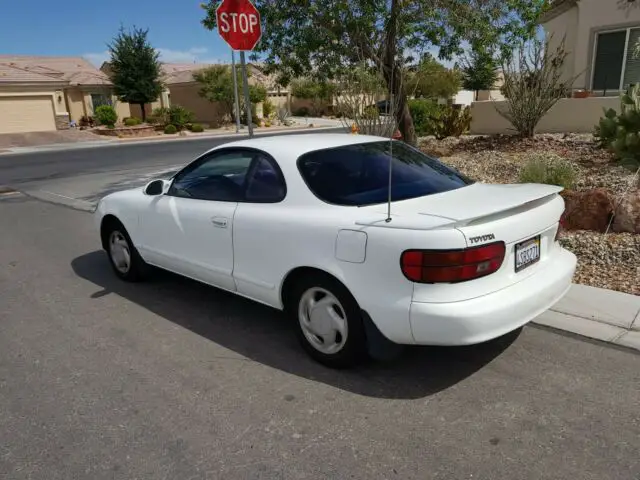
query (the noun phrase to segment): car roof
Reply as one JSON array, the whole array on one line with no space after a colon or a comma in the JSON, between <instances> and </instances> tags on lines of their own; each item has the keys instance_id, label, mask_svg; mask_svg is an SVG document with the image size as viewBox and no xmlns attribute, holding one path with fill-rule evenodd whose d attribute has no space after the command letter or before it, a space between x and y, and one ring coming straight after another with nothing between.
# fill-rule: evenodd
<instances>
[{"instance_id":1,"label":"car roof","mask_svg":"<svg viewBox=\"0 0 640 480\"><path fill-rule=\"evenodd\" d=\"M292 134L264 137L258 137L224 144L214 149L239 147L260 149L279 160L286 158L296 159L305 154L314 151L330 148L389 140L387 138L375 136L344 133L330 134L315 133L313 134Z\"/></svg>"}]
</instances>

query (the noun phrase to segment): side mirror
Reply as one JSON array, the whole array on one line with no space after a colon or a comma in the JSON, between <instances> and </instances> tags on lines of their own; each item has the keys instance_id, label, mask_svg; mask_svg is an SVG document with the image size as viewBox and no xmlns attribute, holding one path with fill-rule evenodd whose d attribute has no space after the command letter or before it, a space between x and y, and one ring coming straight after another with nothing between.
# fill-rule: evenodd
<instances>
[{"instance_id":1,"label":"side mirror","mask_svg":"<svg viewBox=\"0 0 640 480\"><path fill-rule=\"evenodd\" d=\"M154 180L148 183L143 190L146 195L152 196L156 196L165 194L168 190L170 185L169 181L161 179L157 179L159 180Z\"/></svg>"}]
</instances>

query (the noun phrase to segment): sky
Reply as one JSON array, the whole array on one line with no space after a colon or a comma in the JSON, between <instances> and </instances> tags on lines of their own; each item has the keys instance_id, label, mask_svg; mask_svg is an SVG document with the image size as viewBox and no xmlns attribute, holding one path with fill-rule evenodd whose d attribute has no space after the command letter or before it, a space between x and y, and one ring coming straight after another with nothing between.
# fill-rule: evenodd
<instances>
[{"instance_id":1,"label":"sky","mask_svg":"<svg viewBox=\"0 0 640 480\"><path fill-rule=\"evenodd\" d=\"M223 42L216 31L208 31L200 23L204 15L199 0L110 0L104 1L0 0L4 4L0 22L0 54L60 56L83 56L99 67L108 57L106 44L112 39L122 25L126 28L135 26L149 29L149 42L158 50L163 61L174 63L228 63L232 59L229 47Z\"/></svg>"}]
</instances>

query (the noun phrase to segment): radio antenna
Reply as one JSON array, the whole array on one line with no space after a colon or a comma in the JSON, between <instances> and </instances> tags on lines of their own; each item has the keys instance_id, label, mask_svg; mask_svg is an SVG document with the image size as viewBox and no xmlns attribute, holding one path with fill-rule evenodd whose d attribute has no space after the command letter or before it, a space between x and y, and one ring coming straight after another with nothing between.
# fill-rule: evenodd
<instances>
[{"instance_id":1,"label":"radio antenna","mask_svg":"<svg viewBox=\"0 0 640 480\"><path fill-rule=\"evenodd\" d=\"M388 169L389 173L388 178L388 192L387 213L386 224L392 221L391 213L392 191L392 181L393 159L393 137L395 133L396 111L394 93L393 95L394 87L394 80L395 58L393 58L392 65L389 91L388 110L392 119L391 122L385 121L385 123L391 127L389 130L389 164Z\"/></svg>"}]
</instances>

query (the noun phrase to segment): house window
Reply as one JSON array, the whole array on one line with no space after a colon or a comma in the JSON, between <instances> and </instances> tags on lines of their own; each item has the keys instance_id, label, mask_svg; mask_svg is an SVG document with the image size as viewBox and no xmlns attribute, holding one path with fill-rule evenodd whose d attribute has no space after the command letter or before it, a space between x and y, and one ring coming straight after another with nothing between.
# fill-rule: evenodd
<instances>
[{"instance_id":1,"label":"house window","mask_svg":"<svg viewBox=\"0 0 640 480\"><path fill-rule=\"evenodd\" d=\"M592 84L592 89L598 91L624 90L632 84L640 82L640 58L634 58L634 51L636 43L640 40L640 28L629 28L629 29L607 32L597 34L594 56Z\"/></svg>"},{"instance_id":2,"label":"house window","mask_svg":"<svg viewBox=\"0 0 640 480\"><path fill-rule=\"evenodd\" d=\"M112 105L111 97L109 95L103 94L91 94L91 99L94 111L98 106L105 105Z\"/></svg>"}]
</instances>

